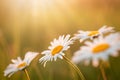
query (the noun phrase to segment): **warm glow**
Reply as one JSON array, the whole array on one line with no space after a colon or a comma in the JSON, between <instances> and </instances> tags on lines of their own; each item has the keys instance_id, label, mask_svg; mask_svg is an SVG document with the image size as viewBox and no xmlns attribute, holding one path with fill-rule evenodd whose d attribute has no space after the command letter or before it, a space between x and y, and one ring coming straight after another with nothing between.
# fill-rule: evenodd
<instances>
[{"instance_id":1,"label":"warm glow","mask_svg":"<svg viewBox=\"0 0 120 80\"><path fill-rule=\"evenodd\" d=\"M70 19L74 22L77 22L73 20L77 18L77 13L74 11L73 6L74 4L75 6L75 1L73 0L66 0L68 1L64 0L13 0L12 2L8 2L7 6L9 6L13 17L15 17L15 19L18 19L18 20L14 20L16 21L20 20L20 19L23 19L23 21L29 21L30 24L34 31L35 30L37 29L41 26L47 27L47 28L52 26L55 25L64 26L62 25L67 26L67 22L66 21ZM23 26L25 25L21 22L19 26ZM23 18L21 16L22 14ZM21 18L19 19L17 18ZM9 4L10 3L12 4ZM39 24L39 27L38 26Z\"/></svg>"},{"instance_id":2,"label":"warm glow","mask_svg":"<svg viewBox=\"0 0 120 80\"><path fill-rule=\"evenodd\" d=\"M113 26L115 27L115 32L116 32L120 31L120 0L0 0L0 60L0 80L3 80L10 79L3 76L3 72L6 66L10 61L9 60L18 56L24 57L24 52L29 51L41 52L42 51L48 47L49 42L61 35L65 35L69 34L73 37L79 30L87 31L91 32L89 37L93 38L97 38L101 35L95 35L99 32L92 32L91 31L100 29L100 27L104 25ZM55 65L50 63L46 69L47 70L40 70L43 69L40 64L38 64L35 60L35 64L30 65L30 70L29 72L31 76L32 80L45 80L43 79L50 80L69 80L75 77L77 77L77 75L72 75L75 73L73 70L69 71L67 70L70 70L69 66L65 64L61 65L61 62L55 63ZM115 63L113 64L114 66L116 75L112 75L109 70L111 75L108 75L108 79L118 79L120 78L119 73L120 75L120 68L119 70L120 64L119 64L120 56L117 62L117 60L110 60L110 63ZM83 43L76 43L79 41L75 41L75 43L73 44L68 52L71 53L66 55L71 59L73 55L76 50L78 50L80 46L81 48ZM100 45L98 46L92 47L91 52L95 54L99 53L97 52L103 51L109 47L111 47L112 46L104 45ZM90 80L97 79L97 76L95 76L96 72L97 71L93 71L93 74L84 67L83 68L83 69L85 73L87 78L86 79ZM58 46L58 48L57 45L51 51L52 58L56 58L57 53L58 53L63 50L62 46ZM18 73L11 78L11 80L25 80L26 76L22 73ZM21 62L21 65L20 63L14 67L21 69L27 66L26 64ZM63 58L61 57L59 56L59 58ZM38 56L41 57L42 55Z\"/></svg>"}]
</instances>

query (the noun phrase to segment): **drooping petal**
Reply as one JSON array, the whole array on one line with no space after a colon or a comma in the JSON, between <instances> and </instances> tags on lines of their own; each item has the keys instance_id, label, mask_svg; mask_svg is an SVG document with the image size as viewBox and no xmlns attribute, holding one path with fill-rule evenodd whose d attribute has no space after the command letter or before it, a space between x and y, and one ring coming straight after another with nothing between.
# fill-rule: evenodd
<instances>
[{"instance_id":1,"label":"drooping petal","mask_svg":"<svg viewBox=\"0 0 120 80\"><path fill-rule=\"evenodd\" d=\"M96 59L94 59L93 58L92 63L94 67L98 67L99 63L100 62Z\"/></svg>"},{"instance_id":2,"label":"drooping petal","mask_svg":"<svg viewBox=\"0 0 120 80\"><path fill-rule=\"evenodd\" d=\"M98 32L105 34L105 33L114 32L114 27L107 27L106 25L104 26L98 30L100 31Z\"/></svg>"},{"instance_id":3,"label":"drooping petal","mask_svg":"<svg viewBox=\"0 0 120 80\"><path fill-rule=\"evenodd\" d=\"M9 64L7 68L4 72L4 76L9 76L9 77L14 73L18 71L18 69L17 69L15 64L10 64L10 66Z\"/></svg>"},{"instance_id":4,"label":"drooping petal","mask_svg":"<svg viewBox=\"0 0 120 80\"><path fill-rule=\"evenodd\" d=\"M25 61L27 64L28 66L31 62L39 53L35 52L34 52L27 52L23 61Z\"/></svg>"}]
</instances>

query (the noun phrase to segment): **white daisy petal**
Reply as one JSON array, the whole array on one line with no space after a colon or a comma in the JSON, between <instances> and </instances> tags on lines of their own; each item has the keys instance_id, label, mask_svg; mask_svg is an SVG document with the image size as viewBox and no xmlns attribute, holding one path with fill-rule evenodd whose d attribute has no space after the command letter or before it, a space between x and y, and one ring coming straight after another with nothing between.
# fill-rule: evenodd
<instances>
[{"instance_id":1,"label":"white daisy petal","mask_svg":"<svg viewBox=\"0 0 120 80\"><path fill-rule=\"evenodd\" d=\"M39 53L35 52L27 52L23 61L27 63L28 66L31 62Z\"/></svg>"},{"instance_id":2,"label":"white daisy petal","mask_svg":"<svg viewBox=\"0 0 120 80\"><path fill-rule=\"evenodd\" d=\"M43 65L45 67L47 62L46 60Z\"/></svg>"},{"instance_id":3,"label":"white daisy petal","mask_svg":"<svg viewBox=\"0 0 120 80\"><path fill-rule=\"evenodd\" d=\"M90 60L86 60L88 59L84 60L84 65L88 66L90 62Z\"/></svg>"},{"instance_id":4,"label":"white daisy petal","mask_svg":"<svg viewBox=\"0 0 120 80\"><path fill-rule=\"evenodd\" d=\"M12 62L17 64L18 62L19 61L13 59L11 60Z\"/></svg>"},{"instance_id":5,"label":"white daisy petal","mask_svg":"<svg viewBox=\"0 0 120 80\"><path fill-rule=\"evenodd\" d=\"M55 55L53 58L54 58L54 61L56 61L58 56Z\"/></svg>"},{"instance_id":6,"label":"white daisy petal","mask_svg":"<svg viewBox=\"0 0 120 80\"><path fill-rule=\"evenodd\" d=\"M64 40L64 43L67 43L65 42L69 41L70 35L67 35Z\"/></svg>"},{"instance_id":7,"label":"white daisy petal","mask_svg":"<svg viewBox=\"0 0 120 80\"><path fill-rule=\"evenodd\" d=\"M10 77L16 72L13 72L9 74L8 77Z\"/></svg>"},{"instance_id":8,"label":"white daisy petal","mask_svg":"<svg viewBox=\"0 0 120 80\"><path fill-rule=\"evenodd\" d=\"M42 54L49 54L51 52L48 50L46 50L41 53Z\"/></svg>"},{"instance_id":9,"label":"white daisy petal","mask_svg":"<svg viewBox=\"0 0 120 80\"><path fill-rule=\"evenodd\" d=\"M99 32L104 33L104 34L110 32L114 32L114 27L107 27L106 25L99 29Z\"/></svg>"},{"instance_id":10,"label":"white daisy petal","mask_svg":"<svg viewBox=\"0 0 120 80\"><path fill-rule=\"evenodd\" d=\"M100 62L96 59L93 59L92 63L94 67L98 67L99 63Z\"/></svg>"},{"instance_id":11,"label":"white daisy petal","mask_svg":"<svg viewBox=\"0 0 120 80\"><path fill-rule=\"evenodd\" d=\"M22 62L22 59L19 57L17 57L18 62Z\"/></svg>"},{"instance_id":12,"label":"white daisy petal","mask_svg":"<svg viewBox=\"0 0 120 80\"><path fill-rule=\"evenodd\" d=\"M63 59L63 57L64 56L60 55L55 56L61 59Z\"/></svg>"},{"instance_id":13,"label":"white daisy petal","mask_svg":"<svg viewBox=\"0 0 120 80\"><path fill-rule=\"evenodd\" d=\"M89 46L93 44L92 43L88 41L87 42L86 40L85 45Z\"/></svg>"},{"instance_id":14,"label":"white daisy petal","mask_svg":"<svg viewBox=\"0 0 120 80\"><path fill-rule=\"evenodd\" d=\"M115 57L119 56L118 52L114 52L114 53L110 55L114 57Z\"/></svg>"},{"instance_id":15,"label":"white daisy petal","mask_svg":"<svg viewBox=\"0 0 120 80\"><path fill-rule=\"evenodd\" d=\"M11 73L13 73L17 71L18 71L18 70L14 64L10 64L4 72L4 76L6 76L10 74L12 75L9 76L13 75Z\"/></svg>"}]
</instances>

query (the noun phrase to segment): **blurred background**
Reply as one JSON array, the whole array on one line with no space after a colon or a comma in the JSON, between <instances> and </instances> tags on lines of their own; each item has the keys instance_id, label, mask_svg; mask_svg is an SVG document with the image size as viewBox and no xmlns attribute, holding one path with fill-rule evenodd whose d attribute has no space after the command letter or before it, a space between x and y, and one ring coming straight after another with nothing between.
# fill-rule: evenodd
<instances>
[{"instance_id":1,"label":"blurred background","mask_svg":"<svg viewBox=\"0 0 120 80\"><path fill-rule=\"evenodd\" d=\"M27 80L25 75L24 72L20 71L14 74L10 79L8 78L3 76L3 72L6 68L11 62L11 59L16 59L20 55L23 59L26 52L29 51L42 52L42 51L47 49L50 44L50 43L54 38L58 38L59 35L64 35L69 34L74 35L72 34L77 33L78 30L95 30L99 29L102 25L114 26L116 31L120 31L120 0L0 0L0 60L0 80ZM73 78L74 76L74 72L67 63L63 60L59 60L59 59L55 62L48 62L45 68L40 64L38 63L38 59L42 56L40 56L34 60L29 68L28 68L31 79L32 80L74 80ZM109 63L110 67L105 69L108 80L120 80L120 57L115 57L117 58L110 57ZM82 72L85 76L87 80L97 80L99 76L101 78L99 80L103 80L100 74L99 68L95 68L91 65L87 66L85 66L81 63L78 65ZM77 42L66 52L66 57L67 55L70 59L71 58L74 52L79 49L80 44L81 43Z\"/></svg>"}]
</instances>

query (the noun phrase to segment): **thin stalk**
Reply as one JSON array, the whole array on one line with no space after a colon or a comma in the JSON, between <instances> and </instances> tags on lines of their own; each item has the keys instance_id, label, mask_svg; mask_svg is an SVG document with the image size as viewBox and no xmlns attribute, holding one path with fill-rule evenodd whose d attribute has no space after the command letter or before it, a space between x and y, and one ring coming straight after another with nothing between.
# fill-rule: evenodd
<instances>
[{"instance_id":1,"label":"thin stalk","mask_svg":"<svg viewBox=\"0 0 120 80\"><path fill-rule=\"evenodd\" d=\"M101 73L103 78L103 80L107 80L107 79L103 66L103 64L101 62L100 69Z\"/></svg>"},{"instance_id":2,"label":"thin stalk","mask_svg":"<svg viewBox=\"0 0 120 80\"><path fill-rule=\"evenodd\" d=\"M82 80L87 80L85 78L78 67L70 61L67 57L63 56L63 57L68 64L70 64L79 75L81 79Z\"/></svg>"},{"instance_id":3,"label":"thin stalk","mask_svg":"<svg viewBox=\"0 0 120 80\"><path fill-rule=\"evenodd\" d=\"M24 71L26 75L28 80L30 80L30 78L27 70L25 68Z\"/></svg>"}]
</instances>

